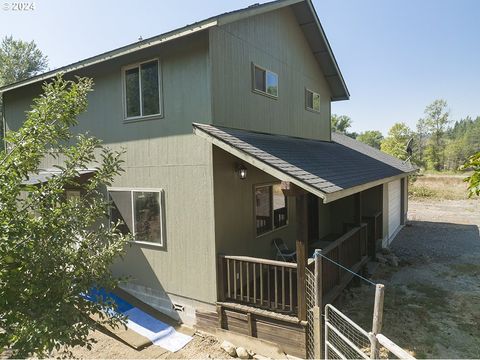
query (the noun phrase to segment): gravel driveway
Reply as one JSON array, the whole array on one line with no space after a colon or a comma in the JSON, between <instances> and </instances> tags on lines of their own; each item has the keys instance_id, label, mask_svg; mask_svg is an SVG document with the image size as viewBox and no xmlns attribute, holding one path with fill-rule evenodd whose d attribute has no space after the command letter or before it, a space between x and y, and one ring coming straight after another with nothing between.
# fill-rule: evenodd
<instances>
[{"instance_id":1,"label":"gravel driveway","mask_svg":"<svg viewBox=\"0 0 480 360\"><path fill-rule=\"evenodd\" d=\"M409 201L409 223L398 235L392 244L391 249L401 260L398 268L382 265L373 277L375 282L385 283L384 334L400 345L411 351L419 358L480 358L480 237L479 233L480 219L480 200L431 200L427 201ZM339 306L349 315L366 329L370 328L373 302L373 288L366 285L350 290Z\"/></svg>"}]
</instances>

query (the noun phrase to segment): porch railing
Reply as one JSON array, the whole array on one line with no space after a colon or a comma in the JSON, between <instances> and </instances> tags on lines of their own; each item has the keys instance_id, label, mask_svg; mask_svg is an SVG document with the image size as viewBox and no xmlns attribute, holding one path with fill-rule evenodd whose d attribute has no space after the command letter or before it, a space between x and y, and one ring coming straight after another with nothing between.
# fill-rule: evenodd
<instances>
[{"instance_id":1,"label":"porch railing","mask_svg":"<svg viewBox=\"0 0 480 360\"><path fill-rule=\"evenodd\" d=\"M219 279L219 296L221 301L228 300L237 302L278 312L282 312L295 315L297 303L297 264L286 262L242 256L218 255Z\"/></svg>"},{"instance_id":2,"label":"porch railing","mask_svg":"<svg viewBox=\"0 0 480 360\"><path fill-rule=\"evenodd\" d=\"M355 227L347 232L321 251L323 255L341 265L354 271L358 271L363 262L367 259L367 224L363 223ZM322 262L322 277L323 299L327 302L331 302L351 279L351 274L337 265L330 261L326 260Z\"/></svg>"},{"instance_id":3,"label":"porch railing","mask_svg":"<svg viewBox=\"0 0 480 360\"><path fill-rule=\"evenodd\" d=\"M377 240L382 239L383 225L383 215L382 211L375 212L377 213L362 216L362 220L368 224L368 244L367 242L368 255L373 258L375 258L376 251L377 245Z\"/></svg>"}]
</instances>

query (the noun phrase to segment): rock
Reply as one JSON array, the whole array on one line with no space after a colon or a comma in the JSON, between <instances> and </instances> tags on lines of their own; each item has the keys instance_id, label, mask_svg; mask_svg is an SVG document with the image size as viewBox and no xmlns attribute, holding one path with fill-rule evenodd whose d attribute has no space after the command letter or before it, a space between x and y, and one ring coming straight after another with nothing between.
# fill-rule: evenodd
<instances>
[{"instance_id":1,"label":"rock","mask_svg":"<svg viewBox=\"0 0 480 360\"><path fill-rule=\"evenodd\" d=\"M399 262L398 258L394 255L390 257L389 257L388 261L390 265L392 265L394 267L398 267L399 263Z\"/></svg>"},{"instance_id":2,"label":"rock","mask_svg":"<svg viewBox=\"0 0 480 360\"><path fill-rule=\"evenodd\" d=\"M223 341L221 345L221 349L222 349L229 355L233 357L236 357L237 355L236 349L234 345L227 341Z\"/></svg>"},{"instance_id":3,"label":"rock","mask_svg":"<svg viewBox=\"0 0 480 360\"><path fill-rule=\"evenodd\" d=\"M259 354L255 354L254 356L253 354L253 359L260 360L270 360L270 358L264 356Z\"/></svg>"},{"instance_id":4,"label":"rock","mask_svg":"<svg viewBox=\"0 0 480 360\"><path fill-rule=\"evenodd\" d=\"M236 350L236 355L241 359L249 359L250 357L250 355L245 348L241 347L238 347Z\"/></svg>"},{"instance_id":5,"label":"rock","mask_svg":"<svg viewBox=\"0 0 480 360\"><path fill-rule=\"evenodd\" d=\"M384 255L388 255L392 254L392 251L388 248L383 247L381 250L381 253Z\"/></svg>"},{"instance_id":6,"label":"rock","mask_svg":"<svg viewBox=\"0 0 480 360\"><path fill-rule=\"evenodd\" d=\"M382 264L386 264L387 262L387 260L385 256L381 254L377 253L379 254L376 254L376 259L378 262Z\"/></svg>"}]
</instances>

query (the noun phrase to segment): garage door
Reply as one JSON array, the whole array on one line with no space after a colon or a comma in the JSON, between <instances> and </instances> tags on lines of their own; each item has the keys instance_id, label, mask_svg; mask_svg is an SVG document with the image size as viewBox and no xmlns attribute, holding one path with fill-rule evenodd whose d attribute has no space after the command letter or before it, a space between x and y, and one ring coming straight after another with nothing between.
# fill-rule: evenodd
<instances>
[{"instance_id":1,"label":"garage door","mask_svg":"<svg viewBox=\"0 0 480 360\"><path fill-rule=\"evenodd\" d=\"M389 221L388 226L388 231L389 243L392 237L398 229L401 223L401 186L400 179L392 182L388 183L388 217Z\"/></svg>"}]
</instances>

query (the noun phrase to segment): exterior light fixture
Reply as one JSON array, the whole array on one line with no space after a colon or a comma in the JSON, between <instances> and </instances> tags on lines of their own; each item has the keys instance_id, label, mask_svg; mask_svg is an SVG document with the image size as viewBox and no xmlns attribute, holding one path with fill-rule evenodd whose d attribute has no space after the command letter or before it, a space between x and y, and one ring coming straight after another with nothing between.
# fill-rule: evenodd
<instances>
[{"instance_id":1,"label":"exterior light fixture","mask_svg":"<svg viewBox=\"0 0 480 360\"><path fill-rule=\"evenodd\" d=\"M237 173L240 179L245 180L247 176L247 168L245 166L241 165L237 165L236 170Z\"/></svg>"}]
</instances>

